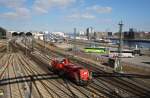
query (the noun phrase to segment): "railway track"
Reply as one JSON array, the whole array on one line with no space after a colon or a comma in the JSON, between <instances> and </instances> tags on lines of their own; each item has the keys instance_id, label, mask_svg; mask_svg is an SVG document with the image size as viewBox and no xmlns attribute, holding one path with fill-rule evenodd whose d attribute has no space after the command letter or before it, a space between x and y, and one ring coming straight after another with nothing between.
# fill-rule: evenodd
<instances>
[{"instance_id":1,"label":"railway track","mask_svg":"<svg viewBox=\"0 0 150 98\"><path fill-rule=\"evenodd\" d=\"M7 88L9 89L5 90L5 93L8 95L3 97L6 98L28 98L26 97L25 97L25 93L21 93L25 91L22 91L21 84L20 84L18 79L16 78L21 77L17 74L20 67L23 69L22 67L26 65L19 66L18 68L18 63L19 65L20 61L15 61L15 59L17 59L16 55L13 53L9 54L9 56L11 58L6 57L5 59L4 57L4 61L7 63L3 66L1 67L4 67L0 69L2 70L0 75L1 75L2 82L1 80L0 83L1 84L7 84L7 83L2 83L6 81L3 80L7 80L8 82L8 83ZM43 98L41 97L35 97L38 98ZM51 98L52 97L48 97L46 98ZM5 77L5 79L2 78ZM15 80L10 80L13 79ZM38 84L33 84L36 85ZM47 97L43 97L45 98ZM16 50L15 51L16 53ZM14 83L15 82L17 83Z\"/></svg>"},{"instance_id":2,"label":"railway track","mask_svg":"<svg viewBox=\"0 0 150 98\"><path fill-rule=\"evenodd\" d=\"M70 97L69 98L71 98L71 97L77 97L78 98L79 97L79 98L82 98L84 96L84 97L89 97L90 98L92 94L95 92L91 92L91 90L89 91L86 90L86 88L82 88L82 90L78 89L78 86L77 87L75 87L76 86L75 84L70 85L70 83L63 82L63 83L62 82L60 83L61 80L58 81L58 79L57 80L58 83L59 83L59 86L61 84L62 86L61 87L66 88L67 93L66 94L68 95L69 92L71 92L72 95L69 95ZM49 81L50 82L50 84L52 84L54 85L64 93L64 91L65 89L62 89L58 87L55 83L57 83L55 82L55 83L52 83L52 81ZM58 90L54 92L58 92ZM88 92L88 93L84 93L84 92ZM100 96L102 96L102 94L101 95L99 94ZM63 83L65 83L64 85ZM60 92L59 94L61 94ZM31 64L28 64L31 65ZM40 72L40 71L37 71ZM71 86L74 85L74 86ZM73 93L73 92L75 92ZM39 54L38 54L39 55ZM62 85L63 84L63 85ZM67 84L67 85L66 84ZM54 88L54 87L53 87ZM68 90L68 91L67 90ZM64 94L63 94L64 95ZM80 96L79 96L80 95Z\"/></svg>"},{"instance_id":3,"label":"railway track","mask_svg":"<svg viewBox=\"0 0 150 98\"><path fill-rule=\"evenodd\" d=\"M11 98L17 98L15 97L20 98L24 98L23 94L22 93L22 88L20 86L18 81L17 80L17 75L18 77L16 69L18 67L14 66L16 65L14 61L14 56L16 55L12 54L12 59L10 63L9 61L10 65L9 64L7 71L8 69L8 73L9 77L7 78L11 78L12 77L16 78L17 83L15 84L10 84L11 92Z\"/></svg>"},{"instance_id":4,"label":"railway track","mask_svg":"<svg viewBox=\"0 0 150 98\"><path fill-rule=\"evenodd\" d=\"M116 98L118 95L117 94L115 96L111 94L113 91L108 91L108 90L104 92L103 93L107 94L108 96L110 96L110 97L115 97ZM93 90L94 87L92 87L90 88L90 87L88 87L90 91L94 94L95 92L102 92L102 90L100 90L103 87L100 87L100 89L97 89L99 91ZM99 94L97 93L97 95L99 95L99 97L102 96L102 94ZM50 53L52 55L53 53ZM56 55L53 55L57 57ZM84 91L81 91L84 92ZM103 97L105 97L103 96ZM96 85L97 86L97 85ZM87 89L87 88L86 89ZM93 90L93 91L92 90ZM106 93L107 92L107 93ZM109 93L108 92L109 92ZM95 94L96 95L96 94Z\"/></svg>"},{"instance_id":5,"label":"railway track","mask_svg":"<svg viewBox=\"0 0 150 98\"><path fill-rule=\"evenodd\" d=\"M56 86L56 81L46 80L48 81L40 81L35 83L39 83L37 84L42 86L43 87L45 87L43 88L47 90L48 91L46 92L51 94L49 95L54 94L53 96L56 96L52 98L60 97L62 98L66 97L64 98L71 98L72 96L68 94L68 91L67 93L63 90L57 85ZM44 72L39 69L37 71L37 69L38 68L34 68L32 67L34 66L30 66L30 68L27 69L30 70L31 73L34 74L42 73ZM42 91L41 95L44 96L44 94ZM30 64L28 64L28 66L29 68L29 65L32 65ZM55 90L51 89L54 88L55 88ZM43 97L46 98L46 97L47 96ZM48 98L51 96L47 97ZM35 69L36 69L35 71L34 69ZM52 91L54 92L51 92Z\"/></svg>"},{"instance_id":6,"label":"railway track","mask_svg":"<svg viewBox=\"0 0 150 98\"><path fill-rule=\"evenodd\" d=\"M31 83L27 85L31 85L29 86L34 85L34 87L32 86L33 88L37 91L35 91L38 96L38 98L42 98L43 97L40 91L40 90L37 85L39 83L35 83L34 79L33 79L32 75L35 75L34 70L33 73L30 67L30 65L29 67L27 63L26 62L28 61L23 60L25 59L21 57L21 59L19 56L19 60L21 64L22 66L23 64L22 68L25 75L30 75L29 79L30 77L30 81ZM32 92L32 88L31 87L30 92ZM42 90L42 92L43 92L43 91Z\"/></svg>"},{"instance_id":7,"label":"railway track","mask_svg":"<svg viewBox=\"0 0 150 98\"><path fill-rule=\"evenodd\" d=\"M0 71L1 69L0 76L0 80L3 79L7 78L8 76L6 70L7 72L8 63L9 65L9 60L7 61L3 60L8 57L10 58L10 55L6 55L6 54L1 58L0 62L1 60L1 66ZM0 86L0 89L3 90L3 93L5 97L6 97L8 96L4 94L4 92L8 91L6 89L6 87L2 86ZM0 81L0 83L1 83L1 82ZM7 88L8 88L9 87L7 87ZM9 94L9 93L8 92L8 94Z\"/></svg>"},{"instance_id":8,"label":"railway track","mask_svg":"<svg viewBox=\"0 0 150 98\"><path fill-rule=\"evenodd\" d=\"M9 54L5 54L3 58L0 59L3 60L3 64L2 62L3 66L1 68L1 72L0 77L1 81L0 79L0 84L4 83L3 82L2 80L7 80L8 78L8 83L10 83L9 77L10 78L16 73L13 73L14 71L12 68L13 65L10 64L14 62L12 62L13 58L13 55ZM15 96L21 93L16 92L20 90L18 87L20 86L16 85L10 85L12 84L6 86L8 87L6 88L3 86L0 87L4 90L5 94L4 96L6 96L3 98L13 98L13 96ZM18 97L23 98L22 96L18 96Z\"/></svg>"},{"instance_id":9,"label":"railway track","mask_svg":"<svg viewBox=\"0 0 150 98\"><path fill-rule=\"evenodd\" d=\"M74 87L80 91L81 93L86 94L84 95L88 98L89 97L90 98L90 97L96 95L94 96L101 97L105 98L105 94L104 96L103 94L99 92L100 90L97 91L92 88L93 87L87 87L89 88L85 87L80 87L72 84L74 83L71 82L66 84L69 86L70 86ZM53 57L61 57L56 54L51 52L50 55ZM51 59L50 57L49 62ZM113 95L112 97L114 97ZM78 64L79 64L79 63L78 62ZM88 92L88 93L87 94L87 92ZM96 94L96 92L97 92L97 93ZM110 94L109 95L110 97ZM90 95L91 96L89 96L89 95Z\"/></svg>"},{"instance_id":10,"label":"railway track","mask_svg":"<svg viewBox=\"0 0 150 98\"><path fill-rule=\"evenodd\" d=\"M77 88L74 88L72 87L73 90L70 90L70 88L68 88L68 86L65 85L68 84L68 82L67 83L63 81L62 81L62 79L57 79L57 81L54 80L49 80L45 82L48 82L47 84L49 84L50 87L52 87L52 88L57 88L57 90L55 92L61 91L58 93L58 95L62 93L63 95L66 94L66 96L63 96L62 98L64 97L67 97L67 98L73 98L74 97L78 98L77 96L81 95L79 98L83 97L83 96L87 96L83 94L83 95L81 95L82 92L79 93L78 91ZM39 69L38 72L42 72ZM60 88L59 86L61 86ZM58 83L56 84L56 83ZM64 88L62 89L62 88ZM57 85L58 84L58 85ZM51 85L51 86L50 85ZM75 93L76 92L76 93Z\"/></svg>"},{"instance_id":11,"label":"railway track","mask_svg":"<svg viewBox=\"0 0 150 98\"><path fill-rule=\"evenodd\" d=\"M7 71L11 72L15 75L12 77L16 77L23 76L25 81L28 80L24 85L26 85L28 90L28 96L35 98L83 98L129 98L133 97L134 98L139 98L144 96L142 95L149 96L149 87L141 87L144 85L142 85L140 80L138 80L139 82L135 83L137 80L131 79L126 78L110 77L112 78L101 77L94 79L94 82L90 84L86 87L81 87L76 85L72 82L62 77L57 76L57 78L52 79L53 73L47 68L52 58L57 57L63 57L63 56L54 52L49 51L48 48L45 52L45 50L41 50L40 46L38 46L34 49L34 53L27 49L27 53L28 57L22 54L25 54L25 49L22 48L16 44L12 44L12 52L15 52L14 55L10 55L10 59L4 67L3 65L3 70L5 69L2 76L6 73L9 79L13 76L10 77ZM79 61L72 61L74 62L81 65L88 65L84 67L87 67L95 71L99 72L99 74L105 74L106 72L102 70L102 69L95 65L92 65L88 63ZM16 83L17 83L15 87L17 89L21 89L21 85L19 84L20 80L18 79L19 80L16 79ZM25 91L20 91L18 90L17 94L21 97L27 95L23 92ZM5 63L7 57L5 56L6 55L2 56L1 60L4 59L3 63ZM12 67L8 69L8 64L12 62ZM10 87L10 95L14 96L15 95L11 94L12 89L11 88L13 87ZM22 72L22 74L17 74L18 70ZM39 75L41 74L46 74L44 75ZM30 76L28 77L26 78L26 76ZM13 98L15 97L11 97L9 98ZM14 59L11 58L14 57ZM29 92L30 90L31 94ZM10 83L12 82L11 80Z\"/></svg>"},{"instance_id":12,"label":"railway track","mask_svg":"<svg viewBox=\"0 0 150 98\"><path fill-rule=\"evenodd\" d=\"M5 73L9 65L10 60L12 59L12 55L8 54L9 55L5 54L4 54L0 61L1 61L0 74L0 79L3 79ZM7 59L9 60L6 60Z\"/></svg>"},{"instance_id":13,"label":"railway track","mask_svg":"<svg viewBox=\"0 0 150 98\"><path fill-rule=\"evenodd\" d=\"M120 92L128 93L130 97L131 96L133 96L136 97L134 96L141 98L139 97L146 96L150 96L149 94L150 88L145 89L144 87L140 87L138 83L132 82L131 83L130 79L126 78L127 79L121 78L117 78L119 77L115 78L103 78L106 80L104 81L110 84L113 86L115 86L118 90L119 88ZM105 73L103 70L97 67L97 69L95 66L91 66L96 68L93 69L100 70L98 71L102 74ZM100 78L99 80L101 81ZM84 62L83 64L85 64Z\"/></svg>"}]
</instances>

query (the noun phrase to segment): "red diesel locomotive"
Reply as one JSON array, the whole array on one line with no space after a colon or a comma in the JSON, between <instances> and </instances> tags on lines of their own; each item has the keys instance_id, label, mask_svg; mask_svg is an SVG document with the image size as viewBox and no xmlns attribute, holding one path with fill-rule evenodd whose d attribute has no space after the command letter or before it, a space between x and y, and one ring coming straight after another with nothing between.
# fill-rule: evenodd
<instances>
[{"instance_id":1,"label":"red diesel locomotive","mask_svg":"<svg viewBox=\"0 0 150 98\"><path fill-rule=\"evenodd\" d=\"M74 81L76 84L81 85L87 85L92 79L92 72L91 72L87 69L81 66L74 64L69 61L69 59L64 59L60 60L56 59L53 59L51 63L51 66L52 70L62 76L66 76L70 79Z\"/></svg>"}]
</instances>

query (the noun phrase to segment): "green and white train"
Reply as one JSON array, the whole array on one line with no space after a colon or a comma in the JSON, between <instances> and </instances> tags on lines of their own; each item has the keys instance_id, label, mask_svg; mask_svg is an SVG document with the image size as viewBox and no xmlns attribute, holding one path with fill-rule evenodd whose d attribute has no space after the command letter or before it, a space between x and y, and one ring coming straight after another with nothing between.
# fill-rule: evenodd
<instances>
[{"instance_id":1,"label":"green and white train","mask_svg":"<svg viewBox=\"0 0 150 98\"><path fill-rule=\"evenodd\" d=\"M103 47L86 47L88 48L84 48L84 52L89 53L98 53L105 54L109 52L109 50L107 48Z\"/></svg>"}]
</instances>

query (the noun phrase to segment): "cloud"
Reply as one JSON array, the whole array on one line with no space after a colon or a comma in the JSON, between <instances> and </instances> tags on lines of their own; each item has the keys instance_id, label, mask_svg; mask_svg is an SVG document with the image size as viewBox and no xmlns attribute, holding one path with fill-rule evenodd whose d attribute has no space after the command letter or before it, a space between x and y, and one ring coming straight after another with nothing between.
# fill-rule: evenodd
<instances>
[{"instance_id":1,"label":"cloud","mask_svg":"<svg viewBox=\"0 0 150 98\"><path fill-rule=\"evenodd\" d=\"M111 13L112 12L112 8L110 7L102 7L97 5L93 5L93 6L86 7L82 9L77 8L73 9L72 8L72 13L74 13L70 15L68 16L67 17L67 18L74 19L96 19L96 17L98 14ZM101 21L105 22L110 22L110 20L106 20L108 19L104 20Z\"/></svg>"},{"instance_id":2,"label":"cloud","mask_svg":"<svg viewBox=\"0 0 150 98\"><path fill-rule=\"evenodd\" d=\"M31 15L31 13L29 9L27 8L26 7L25 2L28 0L0 0L0 6L5 7L9 9L10 9L14 10L9 12L0 13L0 17L2 18L9 19L26 19L31 17L30 13Z\"/></svg>"},{"instance_id":3,"label":"cloud","mask_svg":"<svg viewBox=\"0 0 150 98\"><path fill-rule=\"evenodd\" d=\"M58 8L70 6L69 5L76 2L76 0L35 0L34 4L33 5L33 10L37 12L38 13L48 13L49 9L53 7L58 7Z\"/></svg>"},{"instance_id":4,"label":"cloud","mask_svg":"<svg viewBox=\"0 0 150 98\"><path fill-rule=\"evenodd\" d=\"M7 12L0 14L1 19L2 18L9 19L26 19L31 17L30 14L30 10L26 8L17 8L17 10L16 8L14 12Z\"/></svg>"},{"instance_id":5,"label":"cloud","mask_svg":"<svg viewBox=\"0 0 150 98\"><path fill-rule=\"evenodd\" d=\"M67 16L67 18L74 19L93 19L97 18L93 15L88 13L77 13L73 14L69 16Z\"/></svg>"},{"instance_id":6,"label":"cloud","mask_svg":"<svg viewBox=\"0 0 150 98\"><path fill-rule=\"evenodd\" d=\"M26 8L18 8L17 10L16 8L16 13L21 16L27 18L31 17L30 16L30 10Z\"/></svg>"},{"instance_id":7,"label":"cloud","mask_svg":"<svg viewBox=\"0 0 150 98\"><path fill-rule=\"evenodd\" d=\"M112 12L112 8L110 7L103 7L96 5L93 6L85 8L87 9L85 10L90 11L100 13L111 13Z\"/></svg>"},{"instance_id":8,"label":"cloud","mask_svg":"<svg viewBox=\"0 0 150 98\"><path fill-rule=\"evenodd\" d=\"M1 19L2 18L13 19L14 19L18 17L18 15L14 12L5 12L7 13L0 14Z\"/></svg>"},{"instance_id":9,"label":"cloud","mask_svg":"<svg viewBox=\"0 0 150 98\"><path fill-rule=\"evenodd\" d=\"M25 2L27 1L25 0L0 0L0 6L11 8L14 8L23 7Z\"/></svg>"},{"instance_id":10,"label":"cloud","mask_svg":"<svg viewBox=\"0 0 150 98\"><path fill-rule=\"evenodd\" d=\"M110 23L114 20L110 19L100 19L96 21L99 23Z\"/></svg>"}]
</instances>

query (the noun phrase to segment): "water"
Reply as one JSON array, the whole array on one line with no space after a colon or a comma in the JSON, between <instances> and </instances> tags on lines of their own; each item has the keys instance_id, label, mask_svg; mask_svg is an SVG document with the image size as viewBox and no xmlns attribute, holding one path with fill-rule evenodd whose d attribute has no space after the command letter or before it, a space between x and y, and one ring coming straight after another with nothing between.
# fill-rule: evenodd
<instances>
[{"instance_id":1,"label":"water","mask_svg":"<svg viewBox=\"0 0 150 98\"><path fill-rule=\"evenodd\" d=\"M124 46L133 47L135 48L137 44L138 48L149 48L150 50L150 42L139 42L133 41L129 41L125 40L127 41L123 41ZM119 40L113 39L115 40L112 40L111 39L112 43L116 44ZM68 36L73 37L74 37L74 33L69 33Z\"/></svg>"},{"instance_id":2,"label":"water","mask_svg":"<svg viewBox=\"0 0 150 98\"><path fill-rule=\"evenodd\" d=\"M142 42L128 41L123 41L124 46L132 47L136 47L136 45L140 48L150 48L150 42ZM119 41L117 40L112 40L113 43L117 43Z\"/></svg>"}]
</instances>

